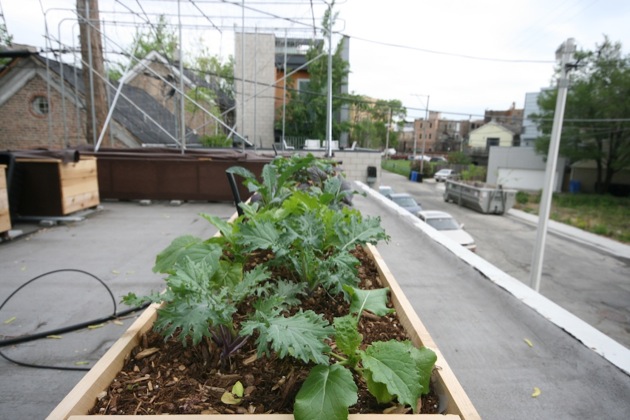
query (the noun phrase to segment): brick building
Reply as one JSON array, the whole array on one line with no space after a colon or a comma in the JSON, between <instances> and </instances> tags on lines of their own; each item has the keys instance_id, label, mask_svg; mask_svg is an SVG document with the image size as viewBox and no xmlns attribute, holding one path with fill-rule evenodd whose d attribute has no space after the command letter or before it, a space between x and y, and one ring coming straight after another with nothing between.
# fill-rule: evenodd
<instances>
[{"instance_id":1,"label":"brick building","mask_svg":"<svg viewBox=\"0 0 630 420\"><path fill-rule=\"evenodd\" d=\"M39 148L58 149L78 147L93 144L92 139L86 139L86 120L91 115L85 104L85 90L80 69L70 65L47 59L31 51L13 59L0 70L0 124L3 128L0 138L0 149L28 149ZM137 147L148 145L175 146L179 144L176 116L141 89L124 84L110 120L110 136L102 140L101 147ZM188 144L198 144L198 138L192 130L186 129ZM114 98L117 86L109 85L109 98Z\"/></svg>"}]
</instances>

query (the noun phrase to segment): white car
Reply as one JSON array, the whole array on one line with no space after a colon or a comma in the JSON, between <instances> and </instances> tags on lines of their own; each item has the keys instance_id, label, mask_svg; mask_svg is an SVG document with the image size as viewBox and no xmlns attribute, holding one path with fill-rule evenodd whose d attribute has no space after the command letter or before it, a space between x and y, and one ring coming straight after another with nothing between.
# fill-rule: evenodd
<instances>
[{"instance_id":1,"label":"white car","mask_svg":"<svg viewBox=\"0 0 630 420\"><path fill-rule=\"evenodd\" d=\"M418 215L418 217L430 226L441 232L446 236L473 252L476 252L476 245L474 240L470 234L463 230L463 224L460 225L450 214L442 211L421 211Z\"/></svg>"},{"instance_id":2,"label":"white car","mask_svg":"<svg viewBox=\"0 0 630 420\"><path fill-rule=\"evenodd\" d=\"M422 210L421 206L410 194L406 193L394 193L390 194L389 198L397 204L411 213L417 216Z\"/></svg>"},{"instance_id":3,"label":"white car","mask_svg":"<svg viewBox=\"0 0 630 420\"><path fill-rule=\"evenodd\" d=\"M445 181L454 177L455 173L453 169L442 169L435 173L434 178L436 182Z\"/></svg>"},{"instance_id":4,"label":"white car","mask_svg":"<svg viewBox=\"0 0 630 420\"><path fill-rule=\"evenodd\" d=\"M391 194L394 194L395 192L392 187L383 185L381 186L379 186L379 193L387 197L387 198L391 198Z\"/></svg>"}]
</instances>

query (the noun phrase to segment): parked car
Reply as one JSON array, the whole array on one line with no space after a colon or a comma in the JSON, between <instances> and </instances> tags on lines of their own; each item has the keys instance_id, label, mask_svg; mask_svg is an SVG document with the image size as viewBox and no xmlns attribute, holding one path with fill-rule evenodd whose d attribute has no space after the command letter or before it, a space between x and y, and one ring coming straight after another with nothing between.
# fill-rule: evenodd
<instances>
[{"instance_id":1,"label":"parked car","mask_svg":"<svg viewBox=\"0 0 630 420\"><path fill-rule=\"evenodd\" d=\"M395 193L395 192L391 186L387 186L383 185L381 186L379 186L379 193L387 197L387 198L391 198L391 195Z\"/></svg>"},{"instance_id":2,"label":"parked car","mask_svg":"<svg viewBox=\"0 0 630 420\"><path fill-rule=\"evenodd\" d=\"M455 171L452 169L446 169L446 168L440 170L434 174L434 178L436 182L444 182L448 179L451 179L455 177Z\"/></svg>"},{"instance_id":3,"label":"parked car","mask_svg":"<svg viewBox=\"0 0 630 420\"><path fill-rule=\"evenodd\" d=\"M460 244L475 253L476 249L476 245L474 240L470 234L463 230L464 225L458 223L454 217L448 213L441 211L421 211L418 215L419 218L429 225Z\"/></svg>"},{"instance_id":4,"label":"parked car","mask_svg":"<svg viewBox=\"0 0 630 420\"><path fill-rule=\"evenodd\" d=\"M400 206L407 210L416 216L422 211L422 207L410 194L406 193L394 193L390 195L390 199Z\"/></svg>"},{"instance_id":5,"label":"parked car","mask_svg":"<svg viewBox=\"0 0 630 420\"><path fill-rule=\"evenodd\" d=\"M430 158L430 162L447 162L447 159L445 157L441 156L434 156Z\"/></svg>"}]
</instances>

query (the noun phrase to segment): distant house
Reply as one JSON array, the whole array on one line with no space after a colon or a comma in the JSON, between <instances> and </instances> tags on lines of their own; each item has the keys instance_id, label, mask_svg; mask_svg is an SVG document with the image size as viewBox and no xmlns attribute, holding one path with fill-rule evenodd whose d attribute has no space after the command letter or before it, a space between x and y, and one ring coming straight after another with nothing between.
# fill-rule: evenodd
<instances>
[{"instance_id":1,"label":"distant house","mask_svg":"<svg viewBox=\"0 0 630 420\"><path fill-rule=\"evenodd\" d=\"M481 153L488 153L491 147L495 146L510 147L515 145L516 133L509 128L503 125L493 121L492 121L470 132L468 146L474 151Z\"/></svg>"},{"instance_id":2,"label":"distant house","mask_svg":"<svg viewBox=\"0 0 630 420\"><path fill-rule=\"evenodd\" d=\"M212 75L202 77L184 67L183 72L183 84L186 95L193 98L200 106L195 106L187 102L185 112L186 126L191 128L199 136L211 136L221 132L228 134L230 132L221 123L217 122L219 113L225 115L219 119L231 127L234 122L234 100L219 85L225 82ZM178 63L172 63L162 55L153 50L142 60L133 67L121 78L120 82L143 90L153 97L157 102L175 115L179 115L181 97L177 92L180 86L180 71ZM213 113L214 117L208 114Z\"/></svg>"},{"instance_id":3,"label":"distant house","mask_svg":"<svg viewBox=\"0 0 630 420\"><path fill-rule=\"evenodd\" d=\"M27 149L40 148L59 149L82 146L94 143L86 138L86 120L90 115L85 104L86 91L79 68L43 57L34 52L12 59L0 72L0 125L3 129L0 138L0 149ZM102 140L101 147L140 147L150 145L179 146L178 118L142 89L128 85L123 85L110 122L110 137ZM195 132L186 128L186 144L199 144ZM109 85L109 99L111 103L116 94L117 85Z\"/></svg>"}]
</instances>

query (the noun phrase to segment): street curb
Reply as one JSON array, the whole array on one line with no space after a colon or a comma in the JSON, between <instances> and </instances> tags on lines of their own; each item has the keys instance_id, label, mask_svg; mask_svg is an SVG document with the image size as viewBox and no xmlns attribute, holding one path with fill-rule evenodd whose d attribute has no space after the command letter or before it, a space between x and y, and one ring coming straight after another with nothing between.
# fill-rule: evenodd
<instances>
[{"instance_id":1,"label":"street curb","mask_svg":"<svg viewBox=\"0 0 630 420\"><path fill-rule=\"evenodd\" d=\"M610 254L623 258L630 259L630 246L611 239L582 230L578 228L551 220L548 220L548 230L555 234L569 238L584 244L590 245ZM509 209L508 215L519 219L532 225L538 225L539 221L538 216L515 209Z\"/></svg>"}]
</instances>

